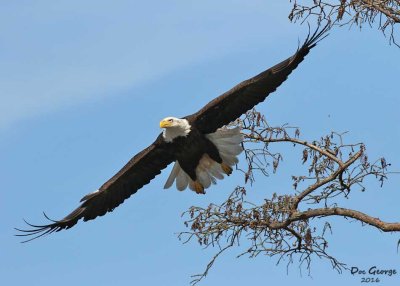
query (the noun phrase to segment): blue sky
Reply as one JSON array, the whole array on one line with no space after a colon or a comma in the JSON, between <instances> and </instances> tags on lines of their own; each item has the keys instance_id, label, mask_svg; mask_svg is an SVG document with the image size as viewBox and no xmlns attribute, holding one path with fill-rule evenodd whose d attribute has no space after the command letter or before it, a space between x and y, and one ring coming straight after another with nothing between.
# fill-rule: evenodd
<instances>
[{"instance_id":1,"label":"blue sky","mask_svg":"<svg viewBox=\"0 0 400 286\"><path fill-rule=\"evenodd\" d=\"M202 271L216 250L204 250L193 244L181 245L175 234L185 229L180 214L192 205L206 206L210 202L222 202L236 185L244 183L239 172L220 182L204 196L162 188L168 174L166 170L112 213L88 223L80 223L72 229L26 244L20 244L12 227L23 227L22 217L36 223L42 222L42 210L57 220L76 207L81 197L97 188L123 166L129 158L152 142L159 132L158 121L168 115L182 116L195 112L210 100L245 79L254 75L291 55L307 33L307 27L288 23L289 1L167 1L1 1L0 10L0 172L2 180L0 241L2 245L0 260L0 272L3 285L110 285L140 284L145 285L188 285L191 275ZM399 49L390 45L378 31L366 27L362 30L337 29L313 51L276 93L258 107L273 124L289 123L301 127L305 138L311 140L331 131L349 131L348 142L365 142L370 158L386 157L396 170L400 169L398 146L400 140L398 82L400 71ZM328 262L315 259L311 276L300 275L296 266L291 267L287 275L285 265L275 266L276 259L265 257L235 259L240 250L232 250L218 261L202 285L227 285L293 283L300 285L360 284L360 278L332 271ZM333 219L334 233L330 239L330 251L349 266L395 268L400 272L399 255L395 252L399 234L386 234L343 219ZM394 176L383 188L371 180L365 193L354 193L345 205L391 221L399 221L399 177ZM301 149L289 149L289 153L277 175L259 179L249 190L249 199L259 203L272 192L291 192L289 176L297 173ZM400 276L384 278L380 285L398 285Z\"/></svg>"}]
</instances>

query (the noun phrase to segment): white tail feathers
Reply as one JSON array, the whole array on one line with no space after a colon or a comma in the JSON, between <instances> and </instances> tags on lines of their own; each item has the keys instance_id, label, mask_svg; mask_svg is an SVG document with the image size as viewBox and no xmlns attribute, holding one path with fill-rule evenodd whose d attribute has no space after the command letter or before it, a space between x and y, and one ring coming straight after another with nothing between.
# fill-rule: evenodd
<instances>
[{"instance_id":1,"label":"white tail feathers","mask_svg":"<svg viewBox=\"0 0 400 286\"><path fill-rule=\"evenodd\" d=\"M170 174L164 186L164 189L170 188L181 170L179 162L176 161Z\"/></svg>"},{"instance_id":2,"label":"white tail feathers","mask_svg":"<svg viewBox=\"0 0 400 286\"><path fill-rule=\"evenodd\" d=\"M235 165L238 161L237 157L243 150L241 144L243 138L240 132L240 128L238 127L231 129L224 127L219 129L214 133L205 135L217 148L224 163L230 166ZM223 179L225 174L221 167L221 165L213 160L205 153L199 162L199 163L196 169L197 180L202 184L205 189L211 186L211 184L216 184L217 179ZM189 186L190 189L194 191L194 187L193 182L189 176L184 172L180 166L177 160L164 186L165 189L169 188L176 180L176 187L179 191L183 191Z\"/></svg>"}]
</instances>

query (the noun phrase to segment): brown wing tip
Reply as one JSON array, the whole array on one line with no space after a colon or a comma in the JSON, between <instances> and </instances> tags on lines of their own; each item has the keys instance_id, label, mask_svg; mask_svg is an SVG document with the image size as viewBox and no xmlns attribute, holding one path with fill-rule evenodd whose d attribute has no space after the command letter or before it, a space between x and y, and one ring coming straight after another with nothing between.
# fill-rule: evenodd
<instances>
[{"instance_id":1,"label":"brown wing tip","mask_svg":"<svg viewBox=\"0 0 400 286\"><path fill-rule=\"evenodd\" d=\"M26 240L20 242L22 243L26 243L46 235L50 234L54 232L57 232L63 229L66 229L70 227L64 220L58 221L51 219L43 212L44 217L49 221L53 222L52 223L44 225L35 225L28 222L24 219L23 218L24 222L32 229L25 229L13 228L16 230L21 233L15 234L15 236L20 237L29 238Z\"/></svg>"},{"instance_id":2,"label":"brown wing tip","mask_svg":"<svg viewBox=\"0 0 400 286\"><path fill-rule=\"evenodd\" d=\"M22 229L14 228L21 233L14 235L17 236L30 238L27 240L21 242L23 243L28 242L35 239L51 233L60 231L63 229L68 229L74 226L79 220L85 216L84 215L86 208L81 206L77 208L67 216L60 220L55 220L51 219L43 212L44 217L51 222L50 224L40 225L34 225L24 220L27 225L33 229Z\"/></svg>"},{"instance_id":3,"label":"brown wing tip","mask_svg":"<svg viewBox=\"0 0 400 286\"><path fill-rule=\"evenodd\" d=\"M329 21L326 25L321 28L321 26L317 26L319 27L311 34L311 28L309 22L308 25L309 32L306 39L303 44L299 50L305 48L308 50L312 49L314 47L321 41L329 35L328 31L329 31L332 26L330 22Z\"/></svg>"}]
</instances>

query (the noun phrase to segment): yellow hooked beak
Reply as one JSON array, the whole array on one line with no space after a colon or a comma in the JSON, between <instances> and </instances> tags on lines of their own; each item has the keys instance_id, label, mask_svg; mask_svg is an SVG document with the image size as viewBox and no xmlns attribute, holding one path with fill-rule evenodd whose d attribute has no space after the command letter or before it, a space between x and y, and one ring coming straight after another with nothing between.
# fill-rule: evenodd
<instances>
[{"instance_id":1,"label":"yellow hooked beak","mask_svg":"<svg viewBox=\"0 0 400 286\"><path fill-rule=\"evenodd\" d=\"M160 121L160 128L172 127L171 126L171 122L170 122L167 120L164 120Z\"/></svg>"}]
</instances>

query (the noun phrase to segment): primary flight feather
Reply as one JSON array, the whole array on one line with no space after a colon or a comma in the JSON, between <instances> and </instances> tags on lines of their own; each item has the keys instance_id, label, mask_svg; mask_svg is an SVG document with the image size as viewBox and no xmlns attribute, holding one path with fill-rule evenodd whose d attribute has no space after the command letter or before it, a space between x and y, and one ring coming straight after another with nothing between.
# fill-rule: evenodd
<instances>
[{"instance_id":1,"label":"primary flight feather","mask_svg":"<svg viewBox=\"0 0 400 286\"><path fill-rule=\"evenodd\" d=\"M254 77L244 81L210 102L199 111L183 118L167 117L160 122L160 126L164 130L151 145L137 154L116 174L96 191L85 196L81 200L81 205L64 218L56 221L44 216L52 222L45 225L35 225L26 223L33 228L27 230L17 229L22 232L16 236L32 236L26 242L44 235L73 227L81 219L88 221L112 211L132 195L149 182L171 163L176 162L164 187L169 188L175 182L178 190L182 191L188 187L197 193L204 194L204 189L216 183L216 179L221 179L232 172L232 166L238 162L237 156L242 152L241 144L242 138L239 128L229 129L224 126L233 121L262 101L279 87L310 51L325 35L328 27L308 36L304 43L292 56Z\"/></svg>"}]
</instances>

